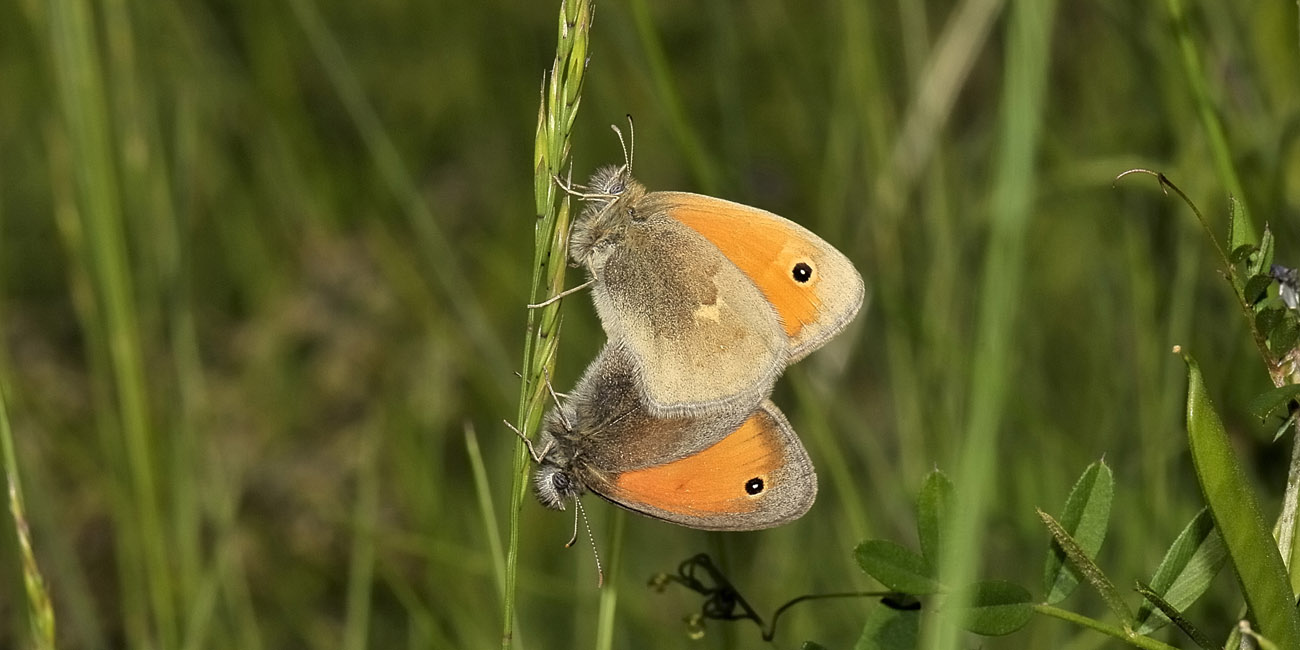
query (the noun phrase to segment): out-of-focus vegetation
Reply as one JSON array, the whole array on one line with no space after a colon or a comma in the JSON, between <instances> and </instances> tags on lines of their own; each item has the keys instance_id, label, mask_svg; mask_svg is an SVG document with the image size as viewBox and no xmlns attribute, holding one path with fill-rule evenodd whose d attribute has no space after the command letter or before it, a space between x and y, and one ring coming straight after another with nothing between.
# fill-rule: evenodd
<instances>
[{"instance_id":1,"label":"out-of-focus vegetation","mask_svg":"<svg viewBox=\"0 0 1300 650\"><path fill-rule=\"evenodd\" d=\"M0 364L35 553L54 605L60 648L494 647L500 645L504 547L515 436L499 422L514 415L533 246L533 144L542 72L554 57L557 7L551 3L22 1L0 4ZM1048 537L1033 509L1058 510L1078 473L1103 454L1116 479L1112 525L1097 562L1117 576L1147 577L1184 524L1203 506L1182 433L1186 370L1171 345L1192 351L1274 514L1290 446L1244 411L1249 398L1271 387L1196 220L1148 178L1112 179L1133 166L1163 170L1224 228L1230 190L1277 235L1277 262L1298 265L1300 43L1294 2L1124 2L603 2L598 4L573 152L575 177L622 156L607 124L636 116L636 175L651 188L701 191L775 211L814 229L856 261L872 292L871 306L844 335L785 374L774 397L803 438L822 478L818 504L797 523L761 533L708 534L629 515L613 549L613 507L587 498L596 540L618 585L612 647L681 647L698 600L686 591L643 588L646 578L704 550L764 613L800 593L877 588L851 556L863 538L911 539L914 497L933 466L954 472L958 487L986 497L966 549L978 575L1036 583ZM517 648L591 647L597 636L595 566L584 544L565 551L573 519L527 502L521 514ZM873 602L849 600L805 603L784 616L776 643L852 647ZM0 541L0 647L29 642L19 547L7 518ZM556 389L568 388L604 340L587 298L566 299ZM983 641L986 647L1096 647L1096 633L1039 619L1012 637ZM1226 574L1188 614L1216 633L1232 625L1242 600ZM756 629L710 622L699 647L757 647ZM1104 618L1101 600L1081 591L1068 605Z\"/></svg>"}]
</instances>

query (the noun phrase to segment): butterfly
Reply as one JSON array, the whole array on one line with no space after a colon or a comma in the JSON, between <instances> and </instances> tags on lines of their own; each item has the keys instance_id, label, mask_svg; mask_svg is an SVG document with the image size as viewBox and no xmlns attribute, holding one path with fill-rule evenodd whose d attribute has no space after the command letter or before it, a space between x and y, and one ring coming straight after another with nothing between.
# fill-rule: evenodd
<instances>
[{"instance_id":1,"label":"butterfly","mask_svg":"<svg viewBox=\"0 0 1300 650\"><path fill-rule=\"evenodd\" d=\"M546 414L538 450L529 442L529 448L539 466L534 475L535 491L541 503L556 510L589 491L625 509L688 527L709 530L755 530L779 525L803 515L814 503L818 481L810 458L782 412L765 398L748 411L703 415L655 416L644 405L637 366L628 350L610 343L599 353L562 405Z\"/></svg>"},{"instance_id":2,"label":"butterfly","mask_svg":"<svg viewBox=\"0 0 1300 650\"><path fill-rule=\"evenodd\" d=\"M654 415L673 416L748 410L769 394L780 373L842 331L860 310L865 294L863 279L846 256L815 234L790 220L760 209L704 195L682 192L650 192L631 176L631 152L627 152L624 165L599 168L581 195L586 207L573 224L570 237L570 258L588 270L594 305L611 344L624 348L637 368L647 409Z\"/></svg>"}]
</instances>

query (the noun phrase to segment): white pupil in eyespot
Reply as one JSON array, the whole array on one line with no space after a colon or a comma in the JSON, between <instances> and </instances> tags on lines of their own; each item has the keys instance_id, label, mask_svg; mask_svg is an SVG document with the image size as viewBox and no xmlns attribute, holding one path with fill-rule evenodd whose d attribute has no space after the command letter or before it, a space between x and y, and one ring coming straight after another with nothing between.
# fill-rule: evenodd
<instances>
[{"instance_id":1,"label":"white pupil in eyespot","mask_svg":"<svg viewBox=\"0 0 1300 650\"><path fill-rule=\"evenodd\" d=\"M812 266L805 262L799 262L792 268L792 276L795 281L799 283L806 283L811 279L813 272Z\"/></svg>"}]
</instances>

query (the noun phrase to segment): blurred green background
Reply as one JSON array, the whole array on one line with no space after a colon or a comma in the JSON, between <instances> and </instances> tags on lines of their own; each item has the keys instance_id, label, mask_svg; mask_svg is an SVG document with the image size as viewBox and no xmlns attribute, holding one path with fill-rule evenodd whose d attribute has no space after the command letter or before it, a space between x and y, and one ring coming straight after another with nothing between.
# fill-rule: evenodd
<instances>
[{"instance_id":1,"label":"blurred green background","mask_svg":"<svg viewBox=\"0 0 1300 650\"><path fill-rule=\"evenodd\" d=\"M555 53L557 3L260 2L21 0L0 5L0 364L37 557L54 600L61 648L489 648L501 644L501 547L507 528L516 400L532 252L532 148L542 75ZM929 469L960 470L971 458L990 505L969 551L983 559L979 575L1039 584L1047 537L1033 507L1056 513L1083 467L1104 455L1118 479L1112 529L1099 560L1122 587L1149 576L1180 527L1202 506L1183 434L1184 368L1171 345L1193 352L1269 500L1280 494L1288 455L1242 407L1269 384L1197 222L1147 176L1112 181L1133 166L1167 172L1223 230L1230 190L1279 236L1278 262L1296 264L1300 68L1295 2L1136 2L660 2L607 0L598 4L573 153L575 179L622 157L608 124L637 119L636 175L650 188L700 191L775 211L815 230L854 260L871 288L871 305L844 335L785 374L774 397L802 436L822 478L818 503L803 519L773 531L717 535L628 515L621 544L613 544L614 507L586 498L594 534L618 594L613 647L759 647L753 626L710 623L702 641L688 642L682 618L700 607L693 593L645 588L648 577L706 550L762 614L800 593L878 588L853 563L852 546L870 536L915 545L913 497ZM591 647L600 593L587 544L564 550L574 520L529 501L522 511L517 648ZM783 617L777 647L814 639L834 649L853 646L872 601L802 604ZM555 385L567 389L604 341L588 298L568 298ZM0 647L26 644L25 600L11 521L0 536ZM984 647L1097 648L1107 640L1055 620L1038 620L1011 638L968 641ZM1191 616L1221 639L1241 602L1231 579L1223 575ZM1101 601L1082 589L1066 605L1104 619ZM1200 111L1223 121L1227 146L1218 150Z\"/></svg>"}]
</instances>

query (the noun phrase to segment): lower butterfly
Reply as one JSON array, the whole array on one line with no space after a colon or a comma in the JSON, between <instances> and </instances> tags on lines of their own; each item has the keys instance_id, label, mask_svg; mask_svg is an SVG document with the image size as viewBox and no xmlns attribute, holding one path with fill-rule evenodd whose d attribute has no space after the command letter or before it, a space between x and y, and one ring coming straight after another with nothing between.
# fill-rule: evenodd
<instances>
[{"instance_id":1,"label":"lower butterfly","mask_svg":"<svg viewBox=\"0 0 1300 650\"><path fill-rule=\"evenodd\" d=\"M642 514L692 528L739 531L773 527L800 517L813 505L817 491L817 476L805 449L781 411L768 399L749 409L735 409L702 416L655 417L644 406L635 363L628 351L612 344L601 351L562 406L548 413L534 458L540 465L534 476L537 495L542 504L559 510L588 490L617 505Z\"/></svg>"}]
</instances>

